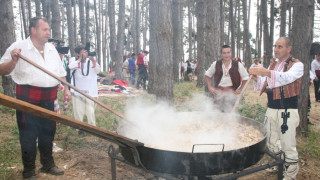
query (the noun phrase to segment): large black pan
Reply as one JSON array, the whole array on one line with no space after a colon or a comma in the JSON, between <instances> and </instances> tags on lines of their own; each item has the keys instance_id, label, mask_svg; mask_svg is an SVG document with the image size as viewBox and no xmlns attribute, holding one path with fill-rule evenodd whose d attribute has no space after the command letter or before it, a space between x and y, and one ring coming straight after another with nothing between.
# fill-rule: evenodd
<instances>
[{"instance_id":1,"label":"large black pan","mask_svg":"<svg viewBox=\"0 0 320 180\"><path fill-rule=\"evenodd\" d=\"M197 176L208 175L216 175L238 171L248 167L254 164L260 160L264 154L266 146L266 133L264 125L249 118L241 117L239 123L246 125L249 125L260 131L264 136L263 140L250 146L228 151L215 152L209 153L193 153L170 151L152 148L144 146L138 146L135 150L128 146L120 146L120 151L125 160L133 164L144 167L148 170L161 173L185 175ZM135 152L139 154L135 156Z\"/></svg>"}]
</instances>

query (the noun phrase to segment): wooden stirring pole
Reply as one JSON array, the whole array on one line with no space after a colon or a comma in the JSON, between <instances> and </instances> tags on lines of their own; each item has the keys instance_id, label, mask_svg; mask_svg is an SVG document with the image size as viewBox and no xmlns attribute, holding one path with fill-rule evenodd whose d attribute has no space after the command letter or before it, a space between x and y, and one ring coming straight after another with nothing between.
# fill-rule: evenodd
<instances>
[{"instance_id":1,"label":"wooden stirring pole","mask_svg":"<svg viewBox=\"0 0 320 180\"><path fill-rule=\"evenodd\" d=\"M238 96L234 106L231 112L234 113L236 113L237 112L240 101L241 100L246 89L251 80L253 75L250 75L249 78L246 83L239 96Z\"/></svg>"},{"instance_id":2,"label":"wooden stirring pole","mask_svg":"<svg viewBox=\"0 0 320 180\"><path fill-rule=\"evenodd\" d=\"M96 99L90 96L74 86L67 82L61 79L61 78L47 70L26 57L22 55L20 55L20 58L24 60L32 65L46 73L54 78L58 80L64 84L68 85L68 86L84 96L98 104L104 108L108 110L116 115L121 118L125 120L127 119L121 114L112 109L108 106L102 103Z\"/></svg>"}]
</instances>

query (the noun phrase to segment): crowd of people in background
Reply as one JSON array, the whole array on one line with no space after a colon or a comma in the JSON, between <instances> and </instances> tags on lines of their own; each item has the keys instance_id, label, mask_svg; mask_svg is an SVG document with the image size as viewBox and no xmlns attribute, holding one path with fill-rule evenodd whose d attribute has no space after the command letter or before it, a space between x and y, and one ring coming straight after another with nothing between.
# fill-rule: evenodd
<instances>
[{"instance_id":1,"label":"crowd of people in background","mask_svg":"<svg viewBox=\"0 0 320 180\"><path fill-rule=\"evenodd\" d=\"M268 68L263 67L259 58L255 58L252 65L247 70L239 57L232 58L231 47L227 45L221 47L221 59L212 63L205 72L205 81L214 103L218 105L221 112L229 112L231 108L226 106L227 102L235 103L236 95L240 94L251 74L254 80L254 90L267 94L268 104L265 121L267 128L267 147L276 154L283 150L285 163L284 177L288 179L295 179L299 170L298 161L298 153L296 149L296 128L299 123L298 100L304 68L304 64L291 56L292 45L289 38L281 37L275 42L274 49L275 59L271 59ZM21 55L29 57L70 83L81 91L94 98L98 98L97 76L101 69L95 58L89 54L85 46L80 45L75 48L76 56L70 58L68 62L62 53L55 51L55 44L47 43L50 35L50 28L48 23L45 19L37 17L31 19L29 28L30 36L26 39L12 44L3 55L0 61L0 75L11 75L16 84L16 98L58 113L57 92L59 81L36 69L31 65L19 59ZM40 151L40 160L42 165L41 172L57 175L61 175L65 173L55 165L52 154L53 141L56 129L56 123L47 119L37 117L17 110L17 118L24 169L22 173L23 177L32 179L36 177L35 168L35 161L37 153L36 146L36 140ZM139 54L131 53L129 59L123 55L122 72L124 79L137 89L146 90L149 71L149 51L145 50ZM74 118L82 122L85 115L89 124L96 126L94 102L72 89L63 84L61 88L64 92L64 102L72 101ZM197 80L198 70L198 61L190 59L186 61L180 60L179 64L180 80L191 81ZM311 64L310 77L310 83L314 83L315 102L320 102L319 82L320 76L320 54L317 54ZM117 65L112 60L109 65L109 72L113 72L113 67ZM79 136L84 136L83 132L79 130ZM40 95L45 93L47 96Z\"/></svg>"}]
</instances>

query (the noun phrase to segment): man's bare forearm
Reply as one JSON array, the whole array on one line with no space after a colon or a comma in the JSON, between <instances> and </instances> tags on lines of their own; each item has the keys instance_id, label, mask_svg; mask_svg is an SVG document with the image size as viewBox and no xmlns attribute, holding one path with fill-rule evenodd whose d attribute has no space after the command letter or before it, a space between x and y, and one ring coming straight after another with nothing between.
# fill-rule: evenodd
<instances>
[{"instance_id":1,"label":"man's bare forearm","mask_svg":"<svg viewBox=\"0 0 320 180\"><path fill-rule=\"evenodd\" d=\"M3 75L7 75L11 73L15 67L16 63L15 62L11 60L11 61L0 64L0 73L1 77Z\"/></svg>"}]
</instances>

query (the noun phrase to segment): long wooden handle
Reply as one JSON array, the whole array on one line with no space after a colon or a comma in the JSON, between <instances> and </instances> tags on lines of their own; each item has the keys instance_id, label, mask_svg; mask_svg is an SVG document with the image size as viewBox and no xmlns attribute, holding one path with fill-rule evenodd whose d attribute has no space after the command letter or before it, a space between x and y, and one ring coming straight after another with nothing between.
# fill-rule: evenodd
<instances>
[{"instance_id":1,"label":"long wooden handle","mask_svg":"<svg viewBox=\"0 0 320 180\"><path fill-rule=\"evenodd\" d=\"M120 145L120 144L124 144L126 145L135 147L136 146L143 146L143 143L128 138L117 134L106 130L74 119L67 116L63 115L57 113L23 101L10 97L0 93L0 104L28 113L44 118L52 120L69 126L78 129L80 129L96 136L116 143Z\"/></svg>"},{"instance_id":2,"label":"long wooden handle","mask_svg":"<svg viewBox=\"0 0 320 180\"><path fill-rule=\"evenodd\" d=\"M237 112L240 101L241 100L246 89L251 80L253 75L250 75L249 78L246 83L239 96L238 96L234 106L231 112L234 113L236 113Z\"/></svg>"},{"instance_id":3,"label":"long wooden handle","mask_svg":"<svg viewBox=\"0 0 320 180\"><path fill-rule=\"evenodd\" d=\"M31 60L26 57L22 55L20 55L20 58L24 60L37 68L51 76L64 84L68 85L68 86L84 96L98 104L102 107L108 110L116 115L121 118L125 120L127 119L123 116L123 115L116 111L112 109L108 106L102 103L96 99L90 96L74 86L67 82L62 79L56 75L42 67L37 64Z\"/></svg>"}]
</instances>

